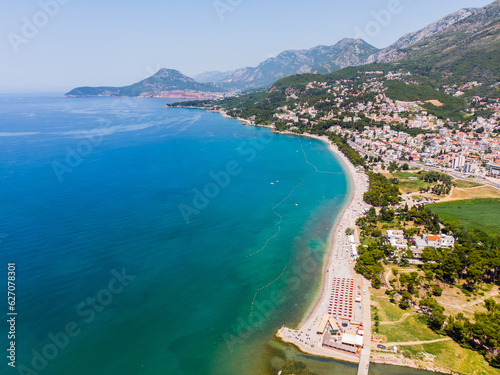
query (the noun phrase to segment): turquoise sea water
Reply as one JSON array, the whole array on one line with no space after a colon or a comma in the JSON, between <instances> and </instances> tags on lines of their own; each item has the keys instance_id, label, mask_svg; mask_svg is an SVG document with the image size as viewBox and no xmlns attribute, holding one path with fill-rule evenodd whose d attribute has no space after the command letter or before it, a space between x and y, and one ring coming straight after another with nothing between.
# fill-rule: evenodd
<instances>
[{"instance_id":1,"label":"turquoise sea water","mask_svg":"<svg viewBox=\"0 0 500 375\"><path fill-rule=\"evenodd\" d=\"M0 278L5 281L7 262L16 262L17 323L16 328L17 368L4 373L77 374L257 374L278 370L267 345L280 325L298 323L313 297L319 280L328 233L350 190L339 161L318 141L270 133L268 129L248 127L214 113L197 110L167 109L163 99L67 98L51 95L0 96ZM305 358L287 346L288 355L325 374L356 374L355 365ZM376 373L385 367L373 366Z\"/></svg>"}]
</instances>

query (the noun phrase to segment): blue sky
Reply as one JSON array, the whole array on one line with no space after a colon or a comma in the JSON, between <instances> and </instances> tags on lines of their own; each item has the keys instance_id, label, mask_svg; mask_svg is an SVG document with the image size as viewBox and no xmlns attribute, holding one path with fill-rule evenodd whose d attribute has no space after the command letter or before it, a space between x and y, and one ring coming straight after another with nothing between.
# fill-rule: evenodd
<instances>
[{"instance_id":1,"label":"blue sky","mask_svg":"<svg viewBox=\"0 0 500 375\"><path fill-rule=\"evenodd\" d=\"M177 69L190 76L209 70L229 70L247 66L254 66L268 57L275 56L284 50L309 48L321 44L330 45L345 37L359 37L358 30L370 31L369 26L376 22L379 29L369 33L369 43L380 48L388 46L405 33L417 30L450 13L465 7L482 7L493 0L300 0L136 0L85 0L0 0L0 92L67 91L78 85L124 85L133 83L150 75L161 67ZM378 14L390 14L390 18L376 20Z\"/></svg>"}]
</instances>

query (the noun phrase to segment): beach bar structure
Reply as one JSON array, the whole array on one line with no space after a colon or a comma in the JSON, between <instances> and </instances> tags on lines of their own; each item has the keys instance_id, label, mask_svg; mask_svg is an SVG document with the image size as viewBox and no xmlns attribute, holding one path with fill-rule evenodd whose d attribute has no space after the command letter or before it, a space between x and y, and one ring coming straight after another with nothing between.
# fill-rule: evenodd
<instances>
[{"instance_id":1,"label":"beach bar structure","mask_svg":"<svg viewBox=\"0 0 500 375\"><path fill-rule=\"evenodd\" d=\"M327 335L323 343L323 346L342 351L354 354L359 354L359 352L363 346L363 336L344 333L341 337L336 338L332 336Z\"/></svg>"},{"instance_id":2,"label":"beach bar structure","mask_svg":"<svg viewBox=\"0 0 500 375\"><path fill-rule=\"evenodd\" d=\"M358 256L357 248L355 244L351 244L352 254L354 257Z\"/></svg>"},{"instance_id":3,"label":"beach bar structure","mask_svg":"<svg viewBox=\"0 0 500 375\"><path fill-rule=\"evenodd\" d=\"M330 328L330 334L335 335L340 335L343 331L340 326L338 322L338 321L331 317L330 316L329 322L331 327Z\"/></svg>"},{"instance_id":4,"label":"beach bar structure","mask_svg":"<svg viewBox=\"0 0 500 375\"><path fill-rule=\"evenodd\" d=\"M322 319L319 326L318 327L317 334L323 334L329 322L329 315L327 314L325 314Z\"/></svg>"},{"instance_id":5,"label":"beach bar structure","mask_svg":"<svg viewBox=\"0 0 500 375\"><path fill-rule=\"evenodd\" d=\"M340 326L335 318L328 314L324 314L317 330L317 334L321 334L321 335L327 330L329 331L330 335L339 335L343 332Z\"/></svg>"},{"instance_id":6,"label":"beach bar structure","mask_svg":"<svg viewBox=\"0 0 500 375\"><path fill-rule=\"evenodd\" d=\"M343 345L347 345L352 347L361 348L363 345L363 336L359 335L354 335L345 333L342 337L341 341Z\"/></svg>"}]
</instances>

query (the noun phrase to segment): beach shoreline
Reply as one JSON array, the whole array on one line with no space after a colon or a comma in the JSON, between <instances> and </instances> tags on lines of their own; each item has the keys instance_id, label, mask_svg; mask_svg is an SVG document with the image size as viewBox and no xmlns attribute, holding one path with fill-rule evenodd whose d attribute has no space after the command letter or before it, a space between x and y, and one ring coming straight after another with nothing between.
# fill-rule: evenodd
<instances>
[{"instance_id":1,"label":"beach shoreline","mask_svg":"<svg viewBox=\"0 0 500 375\"><path fill-rule=\"evenodd\" d=\"M355 273L354 268L355 263L354 258L340 258L337 254L341 254L342 247L339 233L343 232L348 227L355 229L355 222L361 209L370 207L361 199L368 188L368 178L364 171L359 172L343 153L325 136L320 136L308 133L299 134L287 131L276 131L272 126L255 124L243 118L233 118L224 111L220 110L211 110L220 113L223 117L234 119L247 126L265 127L278 134L298 136L318 140L326 144L329 150L340 162L341 167L346 174L348 182L348 190L345 202L340 213L333 222L328 237L328 249L323 257L321 269L322 273L319 288L315 291L315 295L298 326L297 332L311 332L318 322L318 317L326 313L330 292L329 286L334 277L347 277L355 279L359 289L365 290L363 307L368 313L363 315L363 321L365 328L364 346L368 348L368 356L371 343L371 326L370 301L368 280ZM305 353L321 357L325 357L347 362L358 363L361 355L355 355L337 350L324 347L317 344L304 345L298 340L291 339L285 335L287 328L282 327L275 335L284 342L293 344ZM339 262L338 266L333 266L334 262Z\"/></svg>"},{"instance_id":2,"label":"beach shoreline","mask_svg":"<svg viewBox=\"0 0 500 375\"><path fill-rule=\"evenodd\" d=\"M338 360L356 363L360 362L360 355L355 355L324 347L320 344L320 340L313 341L308 345L295 338L291 332L295 332L313 334L320 318L326 313L331 289L329 287L333 278L338 277L348 277L354 279L357 285L367 291L369 286L367 280L356 274L354 270L355 262L353 258L339 258L342 250L340 235L347 228L355 228L356 213L369 206L362 202L362 196L367 189L368 185L366 174L359 172L347 158L326 136L322 137L306 133L302 136L319 140L327 144L331 153L340 159L343 169L347 173L350 187L347 200L334 222L328 238L329 245L323 261L321 282L318 292L296 330L291 330L283 326L276 335L285 342L293 344L306 353L319 356L333 358ZM366 301L364 305L367 312L363 317L365 332L364 346L370 347L371 341L371 325L369 293L362 295Z\"/></svg>"},{"instance_id":3,"label":"beach shoreline","mask_svg":"<svg viewBox=\"0 0 500 375\"><path fill-rule=\"evenodd\" d=\"M334 235L344 228L341 223L348 221L346 214L356 206L356 199L367 191L368 183L364 184L359 178L361 175L366 176L366 174L358 172L354 166L347 158L326 136L319 136L307 133L301 134L290 132L280 132L274 131L275 133L300 136L321 141L326 144L332 154L340 159L342 168L347 172L349 189L347 193L349 197L342 208L341 212L335 219L328 237L328 249L324 255L320 287L297 328L303 327L316 316L321 315L322 302L328 299L328 279L326 270L331 263L336 248L339 244ZM379 355L369 352L369 363L396 366L428 371L444 374L458 374L452 370L415 359L402 358L396 355L388 356ZM282 327L275 335L282 341L296 346L301 352L319 357L330 358L340 361L355 363L359 363L361 357L329 349L314 351L304 345L299 345L293 340L288 340L285 336L286 328ZM364 317L365 336L364 345L371 348L371 310L368 317ZM359 275L354 275L366 290L365 301L365 307L370 305L369 281ZM354 268L355 262L353 262L351 272L355 274ZM370 327L366 329L369 322ZM246 119L245 124L249 123Z\"/></svg>"},{"instance_id":4,"label":"beach shoreline","mask_svg":"<svg viewBox=\"0 0 500 375\"><path fill-rule=\"evenodd\" d=\"M359 363L359 371L367 374L370 363L410 368L446 374L455 374L452 370L417 360L412 360L396 355L385 357L376 353L371 353L371 320L370 281L354 272L355 258L350 258L353 260L339 258L337 254L342 247L340 233L344 234L345 229L349 227L355 230L356 245L360 244L355 222L362 210L371 207L363 201L363 195L368 189L368 175L363 171L359 171L337 147L325 136L319 136L307 133L300 134L288 131L277 131L273 126L256 124L246 119L229 116L225 111L203 108L198 108L220 113L225 118L236 120L246 126L265 127L278 134L299 136L319 140L326 144L331 153L340 160L341 168L347 173L349 189L347 193L349 197L345 202L340 213L334 220L328 238L328 249L323 257L321 281L318 289L314 291L314 296L296 329L292 329L282 326L277 332L275 336L283 342L294 345L300 352L318 357L329 358L344 362ZM326 313L331 289L330 282L335 276L352 278L358 287L358 292L363 291L361 295L362 301L358 307L363 309L362 326L364 328L363 347L356 355L328 347L322 346L322 338L316 334L319 318ZM316 336L316 342L313 339L312 335Z\"/></svg>"},{"instance_id":5,"label":"beach shoreline","mask_svg":"<svg viewBox=\"0 0 500 375\"><path fill-rule=\"evenodd\" d=\"M359 244L359 238L356 228L355 221L361 209L372 207L363 201L363 195L368 189L368 175L363 171L359 171L327 136L320 136L308 133L300 134L288 131L277 131L273 126L256 124L246 119L231 117L223 110L210 110L219 113L225 118L234 119L247 126L265 127L278 134L299 136L318 140L326 144L330 152L340 160L340 165L348 177L348 198L345 202L340 213L334 220L328 238L328 249L323 257L321 270L322 274L320 284L311 302L298 325L297 330L293 330L283 326L277 332L275 336L283 342L294 345L300 352L320 358L329 358L340 361L360 364L358 370L364 373L368 373L369 363L409 368L445 374L457 374L448 368L438 366L423 361L413 360L396 355L388 356L379 355L371 352L371 320L370 281L354 272L355 260L344 262L344 271L357 282L363 291L361 305L364 311L362 325L364 329L363 348L359 354L352 354L319 345L306 345L302 340L291 337L291 333L313 334L318 322L318 317L323 315L328 301L330 289L328 284L336 274L332 265L335 260L335 256L341 246L341 239L334 237L349 226L355 230L356 243ZM342 269L336 268L337 273ZM340 272L342 277L345 272Z\"/></svg>"},{"instance_id":6,"label":"beach shoreline","mask_svg":"<svg viewBox=\"0 0 500 375\"><path fill-rule=\"evenodd\" d=\"M326 271L330 258L334 251L335 233L338 233L339 228L345 213L353 203L356 188L355 183L356 179L355 175L356 171L350 168L350 166L354 167L329 139L325 136L322 137L306 133L300 136L319 140L327 144L329 151L335 156L342 160L341 166L348 176L348 193L347 191L348 200L344 202L344 204L341 210L332 223L331 229L328 235L328 249L323 257L322 274L322 279L320 284L320 288L317 293L300 323L299 326L303 325L305 321L311 317L315 312L321 299L321 290L325 289L325 277ZM291 134L298 135L295 133L290 133ZM283 134L290 134L288 133L280 133Z\"/></svg>"},{"instance_id":7,"label":"beach shoreline","mask_svg":"<svg viewBox=\"0 0 500 375\"><path fill-rule=\"evenodd\" d=\"M328 249L323 257L322 272L320 286L302 319L298 325L298 329L305 327L307 322L311 322L315 316L320 316L324 301L328 299L328 280L327 274L328 265L332 263L336 248L340 245L334 236L339 230L347 228L341 224L349 221L347 215L349 211L355 209L357 201L368 189L368 178L364 172L359 173L356 168L338 148L325 136L319 136L308 133L299 134L292 132L279 132L269 126L252 124L247 120L239 118L236 119L246 125L270 128L274 133L299 136L319 140L326 144L331 153L339 159L342 169L348 174L348 199L342 208L340 215L337 215L332 224L331 230L328 236ZM444 374L456 375L457 373L450 369L422 361L401 357L396 355L388 356L378 355L369 350L367 355L369 363L409 368ZM286 328L282 327L276 334L279 339L298 348L303 353L325 358L331 358L341 362L360 363L360 356L325 348L315 350L294 340L286 339ZM369 313L365 315L363 320L365 331L364 346L371 349L371 305L369 289L371 285L369 281L354 271L354 261L350 270L358 283L363 285L367 295L363 295L364 307ZM354 219L351 223L353 230L355 227ZM362 175L367 181L362 181ZM366 204L366 208L371 207Z\"/></svg>"}]
</instances>

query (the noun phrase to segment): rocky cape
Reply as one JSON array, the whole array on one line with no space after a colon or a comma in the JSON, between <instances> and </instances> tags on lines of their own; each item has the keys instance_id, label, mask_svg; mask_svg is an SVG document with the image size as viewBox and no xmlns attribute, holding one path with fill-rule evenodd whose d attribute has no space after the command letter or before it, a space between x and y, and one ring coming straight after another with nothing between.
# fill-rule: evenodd
<instances>
[{"instance_id":1,"label":"rocky cape","mask_svg":"<svg viewBox=\"0 0 500 375\"><path fill-rule=\"evenodd\" d=\"M223 91L216 84L210 83L200 83L176 70L170 69L160 69L157 73L137 83L128 86L120 87L78 87L65 94L69 97L104 96L156 97L169 98L206 99L220 97Z\"/></svg>"}]
</instances>

